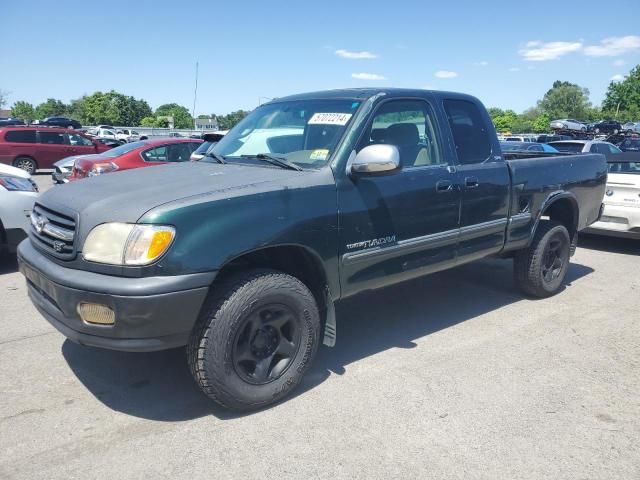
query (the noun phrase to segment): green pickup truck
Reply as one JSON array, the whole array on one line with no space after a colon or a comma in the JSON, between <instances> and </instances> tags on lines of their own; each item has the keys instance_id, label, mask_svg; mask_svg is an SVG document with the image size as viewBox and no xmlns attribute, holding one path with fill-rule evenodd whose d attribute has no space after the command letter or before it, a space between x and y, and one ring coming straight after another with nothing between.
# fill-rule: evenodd
<instances>
[{"instance_id":1,"label":"green pickup truck","mask_svg":"<svg viewBox=\"0 0 640 480\"><path fill-rule=\"evenodd\" d=\"M39 198L32 212L30 237L19 245L18 258L32 301L46 319L67 337L80 344L126 351L150 351L186 346L188 362L196 382L208 396L227 408L254 410L284 398L300 381L322 343L333 346L338 331L334 305L341 299L489 256L513 257L515 282L527 296L549 297L561 288L580 231L599 219L607 172L604 156L595 154L539 156L502 152L489 116L477 98L455 93L394 89L359 89L310 93L278 99L256 109L227 134L201 161L112 173L53 188Z\"/></svg>"}]
</instances>

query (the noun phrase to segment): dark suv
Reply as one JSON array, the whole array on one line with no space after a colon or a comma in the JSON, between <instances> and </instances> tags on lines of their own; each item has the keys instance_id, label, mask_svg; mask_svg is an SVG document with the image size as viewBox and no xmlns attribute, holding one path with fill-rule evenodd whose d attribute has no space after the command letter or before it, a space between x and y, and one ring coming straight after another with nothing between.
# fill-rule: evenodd
<instances>
[{"instance_id":1,"label":"dark suv","mask_svg":"<svg viewBox=\"0 0 640 480\"><path fill-rule=\"evenodd\" d=\"M82 125L76 120L64 117L49 117L39 121L38 125L53 126L65 128L69 128L78 129L82 128Z\"/></svg>"},{"instance_id":2,"label":"dark suv","mask_svg":"<svg viewBox=\"0 0 640 480\"><path fill-rule=\"evenodd\" d=\"M64 158L75 155L94 154L109 150L109 146L93 140L79 132L58 128L34 126L35 127L0 127L0 163L12 165L23 169L32 174L38 169L52 169L54 163Z\"/></svg>"},{"instance_id":3,"label":"dark suv","mask_svg":"<svg viewBox=\"0 0 640 480\"><path fill-rule=\"evenodd\" d=\"M595 122L588 125L588 131L593 133L616 134L622 131L622 127L620 123L616 121L612 120L603 120L601 121Z\"/></svg>"}]
</instances>

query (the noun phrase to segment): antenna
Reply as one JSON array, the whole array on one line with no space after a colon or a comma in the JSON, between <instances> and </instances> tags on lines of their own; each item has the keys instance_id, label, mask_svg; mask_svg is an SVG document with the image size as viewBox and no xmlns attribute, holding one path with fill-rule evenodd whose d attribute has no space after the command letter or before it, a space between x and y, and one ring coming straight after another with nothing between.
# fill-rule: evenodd
<instances>
[{"instance_id":1,"label":"antenna","mask_svg":"<svg viewBox=\"0 0 640 480\"><path fill-rule=\"evenodd\" d=\"M197 60L196 64L195 75L195 83L194 96L192 114L194 130L196 130L196 121L195 112L197 95L198 81L198 70L199 64Z\"/></svg>"}]
</instances>

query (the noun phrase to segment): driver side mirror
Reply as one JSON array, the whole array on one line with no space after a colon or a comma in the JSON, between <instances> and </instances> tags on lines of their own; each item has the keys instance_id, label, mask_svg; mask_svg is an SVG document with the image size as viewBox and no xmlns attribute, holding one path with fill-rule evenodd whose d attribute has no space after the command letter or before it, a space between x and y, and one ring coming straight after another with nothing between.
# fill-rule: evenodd
<instances>
[{"instance_id":1,"label":"driver side mirror","mask_svg":"<svg viewBox=\"0 0 640 480\"><path fill-rule=\"evenodd\" d=\"M400 154L398 149L395 145L381 144L373 144L365 147L361 150L357 154L350 166L350 174L356 175L381 174L397 171L400 167Z\"/></svg>"}]
</instances>

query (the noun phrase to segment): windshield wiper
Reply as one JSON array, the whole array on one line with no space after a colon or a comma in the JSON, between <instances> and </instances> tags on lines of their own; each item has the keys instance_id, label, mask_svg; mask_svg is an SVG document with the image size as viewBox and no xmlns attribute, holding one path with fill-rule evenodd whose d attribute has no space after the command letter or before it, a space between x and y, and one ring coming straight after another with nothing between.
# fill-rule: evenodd
<instances>
[{"instance_id":1,"label":"windshield wiper","mask_svg":"<svg viewBox=\"0 0 640 480\"><path fill-rule=\"evenodd\" d=\"M303 169L293 163L282 157L279 157L264 153L261 153L253 155L244 154L240 157L247 158L255 158L259 160L265 161L270 163L281 167L298 171L302 171Z\"/></svg>"},{"instance_id":2,"label":"windshield wiper","mask_svg":"<svg viewBox=\"0 0 640 480\"><path fill-rule=\"evenodd\" d=\"M225 160L224 156L213 152L208 152L204 155L207 157L212 158L217 161L217 163L221 164L225 164L227 163Z\"/></svg>"}]
</instances>

